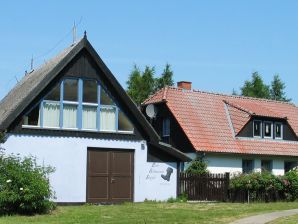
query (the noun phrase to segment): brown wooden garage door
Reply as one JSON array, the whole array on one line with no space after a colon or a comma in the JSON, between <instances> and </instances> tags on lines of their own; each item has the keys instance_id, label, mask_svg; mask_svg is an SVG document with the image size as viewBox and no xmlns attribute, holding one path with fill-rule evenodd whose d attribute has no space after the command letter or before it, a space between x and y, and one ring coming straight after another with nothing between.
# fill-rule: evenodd
<instances>
[{"instance_id":1,"label":"brown wooden garage door","mask_svg":"<svg viewBox=\"0 0 298 224\"><path fill-rule=\"evenodd\" d=\"M96 149L88 149L87 180L87 203L104 203L102 202L114 203L128 201L133 201L133 174L134 155L133 151L123 150L125 149L120 150Z\"/></svg>"}]
</instances>

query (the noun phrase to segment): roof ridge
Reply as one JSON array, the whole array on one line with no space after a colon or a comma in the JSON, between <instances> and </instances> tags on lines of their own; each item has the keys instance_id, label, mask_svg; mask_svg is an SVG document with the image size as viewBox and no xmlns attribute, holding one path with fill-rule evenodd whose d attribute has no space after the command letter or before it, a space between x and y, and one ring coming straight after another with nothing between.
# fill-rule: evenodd
<instances>
[{"instance_id":1,"label":"roof ridge","mask_svg":"<svg viewBox=\"0 0 298 224\"><path fill-rule=\"evenodd\" d=\"M272 102L276 103L285 104L297 107L294 103L282 101L275 100L262 98L253 97L245 96L236 95L220 93L218 92L207 91L192 89L194 90L185 90L181 88L171 86L171 87L168 88L171 89L186 92L192 92L197 93L195 92L206 94L222 96L225 96L237 99L247 99L259 101Z\"/></svg>"},{"instance_id":2,"label":"roof ridge","mask_svg":"<svg viewBox=\"0 0 298 224\"><path fill-rule=\"evenodd\" d=\"M254 113L254 112L251 111L246 109L239 105L235 103L232 103L226 100L224 100L222 101L230 106L242 111L251 115L255 114Z\"/></svg>"}]
</instances>

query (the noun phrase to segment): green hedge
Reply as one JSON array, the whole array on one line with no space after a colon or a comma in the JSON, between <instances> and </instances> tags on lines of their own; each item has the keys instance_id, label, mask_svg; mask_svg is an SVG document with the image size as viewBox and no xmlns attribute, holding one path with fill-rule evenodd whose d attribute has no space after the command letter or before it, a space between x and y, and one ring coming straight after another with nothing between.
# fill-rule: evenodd
<instances>
[{"instance_id":1,"label":"green hedge","mask_svg":"<svg viewBox=\"0 0 298 224\"><path fill-rule=\"evenodd\" d=\"M287 173L283 176L276 176L268 172L262 173L240 174L235 176L231 178L230 183L230 190L236 190L249 191L251 196L254 197L259 191L266 192L277 192L282 195L284 199L289 201L293 201L298 199L298 170L294 170Z\"/></svg>"},{"instance_id":2,"label":"green hedge","mask_svg":"<svg viewBox=\"0 0 298 224\"><path fill-rule=\"evenodd\" d=\"M46 213L55 208L55 204L49 200L54 196L49 184L48 175L55 170L51 167L38 166L34 157L27 157L23 158L13 155L6 155L0 151L0 215L22 214L29 215Z\"/></svg>"}]
</instances>

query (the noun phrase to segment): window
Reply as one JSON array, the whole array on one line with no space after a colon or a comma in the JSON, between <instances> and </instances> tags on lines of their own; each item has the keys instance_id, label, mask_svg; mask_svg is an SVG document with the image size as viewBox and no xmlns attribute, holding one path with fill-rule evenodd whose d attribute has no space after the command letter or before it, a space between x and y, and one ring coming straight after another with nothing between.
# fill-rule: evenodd
<instances>
[{"instance_id":1,"label":"window","mask_svg":"<svg viewBox=\"0 0 298 224\"><path fill-rule=\"evenodd\" d=\"M116 109L112 107L101 107L100 114L100 130L103 131L115 131L116 129Z\"/></svg>"},{"instance_id":2,"label":"window","mask_svg":"<svg viewBox=\"0 0 298 224\"><path fill-rule=\"evenodd\" d=\"M165 118L163 121L163 130L162 135L163 137L167 137L170 136L170 120L169 118Z\"/></svg>"},{"instance_id":3,"label":"window","mask_svg":"<svg viewBox=\"0 0 298 224\"><path fill-rule=\"evenodd\" d=\"M170 142L170 120L169 118L165 118L163 119L162 128L162 141L169 144Z\"/></svg>"},{"instance_id":4,"label":"window","mask_svg":"<svg viewBox=\"0 0 298 224\"><path fill-rule=\"evenodd\" d=\"M103 88L101 88L100 99L100 104L103 105L115 105L115 104L111 98L106 92Z\"/></svg>"},{"instance_id":5,"label":"window","mask_svg":"<svg viewBox=\"0 0 298 224\"><path fill-rule=\"evenodd\" d=\"M246 174L253 172L254 168L254 164L253 160L242 160L242 172Z\"/></svg>"},{"instance_id":6,"label":"window","mask_svg":"<svg viewBox=\"0 0 298 224\"><path fill-rule=\"evenodd\" d=\"M273 126L272 128L273 124L272 122L265 121L264 124L264 138L273 138L273 130L272 132Z\"/></svg>"},{"instance_id":7,"label":"window","mask_svg":"<svg viewBox=\"0 0 298 224\"><path fill-rule=\"evenodd\" d=\"M40 118L39 105L35 106L26 116L24 116L23 120L23 124L26 125L35 126L39 126L40 124Z\"/></svg>"},{"instance_id":8,"label":"window","mask_svg":"<svg viewBox=\"0 0 298 224\"><path fill-rule=\"evenodd\" d=\"M282 123L275 123L275 138L278 139L282 139L283 137L283 128Z\"/></svg>"},{"instance_id":9,"label":"window","mask_svg":"<svg viewBox=\"0 0 298 224\"><path fill-rule=\"evenodd\" d=\"M58 101L59 103L60 99L60 85L56 85L45 98L45 100L54 101Z\"/></svg>"},{"instance_id":10,"label":"window","mask_svg":"<svg viewBox=\"0 0 298 224\"><path fill-rule=\"evenodd\" d=\"M49 127L58 128L60 125L60 85L56 85L51 91L45 98L42 104L43 120L43 126L45 127Z\"/></svg>"},{"instance_id":11,"label":"window","mask_svg":"<svg viewBox=\"0 0 298 224\"><path fill-rule=\"evenodd\" d=\"M98 103L97 90L97 81L95 80L84 80L83 85L83 102L86 103L93 103L97 104Z\"/></svg>"},{"instance_id":12,"label":"window","mask_svg":"<svg viewBox=\"0 0 298 224\"><path fill-rule=\"evenodd\" d=\"M60 103L58 102L54 102L54 101L52 102L43 102L43 126L46 127L59 127L60 115Z\"/></svg>"},{"instance_id":13,"label":"window","mask_svg":"<svg viewBox=\"0 0 298 224\"><path fill-rule=\"evenodd\" d=\"M83 129L90 129L90 130L98 128L97 127L97 106L91 106L83 105L82 120L82 125Z\"/></svg>"},{"instance_id":14,"label":"window","mask_svg":"<svg viewBox=\"0 0 298 224\"><path fill-rule=\"evenodd\" d=\"M258 120L254 121L253 126L254 130L253 133L254 137L262 137L261 132L262 134L262 122L260 121L256 121Z\"/></svg>"},{"instance_id":15,"label":"window","mask_svg":"<svg viewBox=\"0 0 298 224\"><path fill-rule=\"evenodd\" d=\"M126 115L121 111L119 111L118 120L118 127L119 131L130 131L130 132L134 130L134 128L132 124Z\"/></svg>"},{"instance_id":16,"label":"window","mask_svg":"<svg viewBox=\"0 0 298 224\"><path fill-rule=\"evenodd\" d=\"M72 129L97 131L120 132L127 132L132 133L134 130L134 126L125 114L116 104L115 102L108 92L99 84L97 80L91 80L76 78L67 78L62 81L60 85L55 86L45 97L40 104L36 106L28 113L23 118L23 126L35 126L43 128L53 128Z\"/></svg>"},{"instance_id":17,"label":"window","mask_svg":"<svg viewBox=\"0 0 298 224\"><path fill-rule=\"evenodd\" d=\"M284 166L285 173L286 173L298 167L298 162L292 161L285 161Z\"/></svg>"},{"instance_id":18,"label":"window","mask_svg":"<svg viewBox=\"0 0 298 224\"><path fill-rule=\"evenodd\" d=\"M97 126L98 121L97 117L98 107L98 85L96 80L84 80L83 83L83 92L82 113L82 128L84 129L93 130L97 129L98 125Z\"/></svg>"},{"instance_id":19,"label":"window","mask_svg":"<svg viewBox=\"0 0 298 224\"><path fill-rule=\"evenodd\" d=\"M77 118L78 114L78 103L79 105L78 98L78 79L65 79L63 83L64 83L64 87L63 106L63 127L66 128L78 128Z\"/></svg>"},{"instance_id":20,"label":"window","mask_svg":"<svg viewBox=\"0 0 298 224\"><path fill-rule=\"evenodd\" d=\"M76 79L65 79L64 82L64 93L63 100L66 101L78 102L78 80Z\"/></svg>"},{"instance_id":21,"label":"window","mask_svg":"<svg viewBox=\"0 0 298 224\"><path fill-rule=\"evenodd\" d=\"M272 160L262 160L261 163L261 171L264 172L272 172Z\"/></svg>"}]
</instances>

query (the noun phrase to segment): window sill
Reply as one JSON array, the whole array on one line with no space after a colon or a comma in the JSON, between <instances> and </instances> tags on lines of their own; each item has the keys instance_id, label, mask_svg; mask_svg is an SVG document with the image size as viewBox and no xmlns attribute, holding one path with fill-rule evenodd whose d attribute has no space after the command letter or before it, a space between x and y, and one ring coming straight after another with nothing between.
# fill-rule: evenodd
<instances>
[{"instance_id":1,"label":"window sill","mask_svg":"<svg viewBox=\"0 0 298 224\"><path fill-rule=\"evenodd\" d=\"M47 130L64 131L81 132L86 132L102 134L114 134L129 135L133 135L136 133L129 131L116 131L104 130L100 131L93 129L84 129L72 128L68 128L50 127L44 127L29 125L22 125L22 128L27 129L43 130Z\"/></svg>"}]
</instances>

